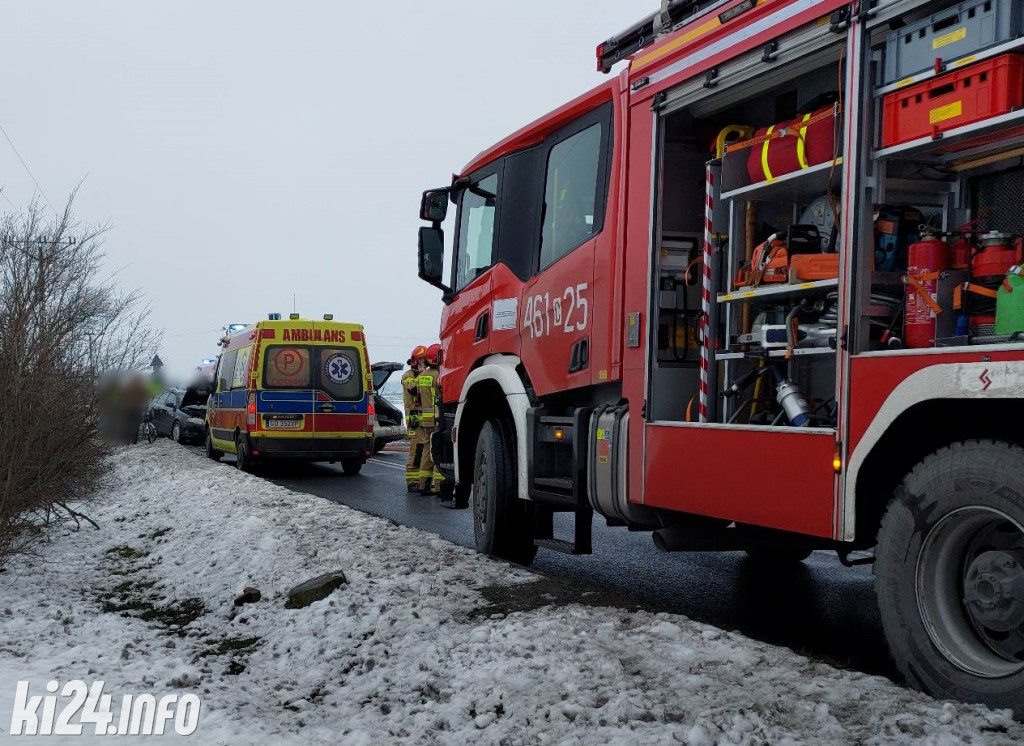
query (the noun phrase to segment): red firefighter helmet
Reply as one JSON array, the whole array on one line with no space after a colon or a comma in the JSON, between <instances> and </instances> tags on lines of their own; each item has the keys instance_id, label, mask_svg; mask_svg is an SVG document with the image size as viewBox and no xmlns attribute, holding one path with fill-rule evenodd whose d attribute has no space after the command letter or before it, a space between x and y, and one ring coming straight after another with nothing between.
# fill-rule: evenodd
<instances>
[{"instance_id":1,"label":"red firefighter helmet","mask_svg":"<svg viewBox=\"0 0 1024 746\"><path fill-rule=\"evenodd\" d=\"M441 358L441 346L438 344L432 344L425 350L425 357L428 363L433 366L438 367L440 366Z\"/></svg>"},{"instance_id":2,"label":"red firefighter helmet","mask_svg":"<svg viewBox=\"0 0 1024 746\"><path fill-rule=\"evenodd\" d=\"M417 345L413 349L407 362L409 365L413 365L418 360L426 356L428 348L423 345Z\"/></svg>"}]
</instances>

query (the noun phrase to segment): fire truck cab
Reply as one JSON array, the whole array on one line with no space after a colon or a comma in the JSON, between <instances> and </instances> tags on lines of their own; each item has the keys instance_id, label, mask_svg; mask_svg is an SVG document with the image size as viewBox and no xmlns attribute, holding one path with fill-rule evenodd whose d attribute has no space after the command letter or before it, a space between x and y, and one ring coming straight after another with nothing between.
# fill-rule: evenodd
<instances>
[{"instance_id":1,"label":"fire truck cab","mask_svg":"<svg viewBox=\"0 0 1024 746\"><path fill-rule=\"evenodd\" d=\"M907 682L933 694L1024 711L1024 313L1024 288L1014 296L1024 252L1024 8L1022 0L853 0L667 0L659 11L597 47L598 70L628 61L619 74L478 155L446 186L423 193L418 275L444 292L441 326L444 436L435 455L462 506L471 503L478 550L528 564L539 548L589 554L594 513L611 525L650 531L662 551L745 550L756 562L800 562L814 549L833 549L848 566L854 550L871 550L880 610L892 656ZM552 515L574 513L574 535L555 536ZM441 225L454 204L454 236L447 247Z\"/></svg>"}]
</instances>

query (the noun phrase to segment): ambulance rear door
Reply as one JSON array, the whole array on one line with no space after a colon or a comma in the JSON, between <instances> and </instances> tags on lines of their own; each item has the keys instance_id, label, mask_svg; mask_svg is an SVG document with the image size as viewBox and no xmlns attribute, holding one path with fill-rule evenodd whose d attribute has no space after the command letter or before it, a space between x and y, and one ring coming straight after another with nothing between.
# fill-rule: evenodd
<instances>
[{"instance_id":1,"label":"ambulance rear door","mask_svg":"<svg viewBox=\"0 0 1024 746\"><path fill-rule=\"evenodd\" d=\"M268 340L263 350L257 408L260 428L265 436L277 438L312 438L314 430L313 348L307 344Z\"/></svg>"},{"instance_id":2,"label":"ambulance rear door","mask_svg":"<svg viewBox=\"0 0 1024 746\"><path fill-rule=\"evenodd\" d=\"M366 383L366 365L362 355L362 344L352 342L344 331L332 329L329 336L324 329L321 333L321 338L332 340L313 345L314 416L314 438L318 440L327 439L367 439L368 405L368 393Z\"/></svg>"}]
</instances>

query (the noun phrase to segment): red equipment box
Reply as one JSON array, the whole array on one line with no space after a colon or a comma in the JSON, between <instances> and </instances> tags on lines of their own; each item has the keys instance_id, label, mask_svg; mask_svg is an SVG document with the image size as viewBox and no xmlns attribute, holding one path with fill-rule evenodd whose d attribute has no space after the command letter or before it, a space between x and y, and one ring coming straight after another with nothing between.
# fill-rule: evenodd
<instances>
[{"instance_id":1,"label":"red equipment box","mask_svg":"<svg viewBox=\"0 0 1024 746\"><path fill-rule=\"evenodd\" d=\"M762 141L752 146L748 159L748 172L752 184L771 180L799 170L830 161L838 156L836 145L836 109L832 105L803 115L799 118L756 130L754 141Z\"/></svg>"},{"instance_id":2,"label":"red equipment box","mask_svg":"<svg viewBox=\"0 0 1024 746\"><path fill-rule=\"evenodd\" d=\"M1006 113L1024 105L1024 56L1008 53L943 75L885 96L883 106L882 146L889 147L923 137L934 137L944 131Z\"/></svg>"}]
</instances>

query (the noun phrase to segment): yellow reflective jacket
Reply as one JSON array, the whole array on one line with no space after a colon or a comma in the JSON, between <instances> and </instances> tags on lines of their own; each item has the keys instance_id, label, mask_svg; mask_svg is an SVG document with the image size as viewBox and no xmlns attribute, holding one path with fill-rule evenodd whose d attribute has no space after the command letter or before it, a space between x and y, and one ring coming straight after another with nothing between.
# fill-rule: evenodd
<instances>
[{"instance_id":1,"label":"yellow reflective jacket","mask_svg":"<svg viewBox=\"0 0 1024 746\"><path fill-rule=\"evenodd\" d=\"M406 426L410 431L409 436L413 435L412 430L419 424L420 416L420 403L418 383L417 379L418 373L411 368L404 372L401 379L401 383L403 396L403 404L406 417Z\"/></svg>"},{"instance_id":2,"label":"yellow reflective jacket","mask_svg":"<svg viewBox=\"0 0 1024 746\"><path fill-rule=\"evenodd\" d=\"M439 371L433 367L429 367L420 373L417 379L421 412L421 422L424 427L433 428L436 424L438 413Z\"/></svg>"},{"instance_id":3,"label":"yellow reflective jacket","mask_svg":"<svg viewBox=\"0 0 1024 746\"><path fill-rule=\"evenodd\" d=\"M402 376L401 382L403 397L403 403L406 415L413 411L420 408L417 378L418 375L416 371L411 368L405 371Z\"/></svg>"}]
</instances>

